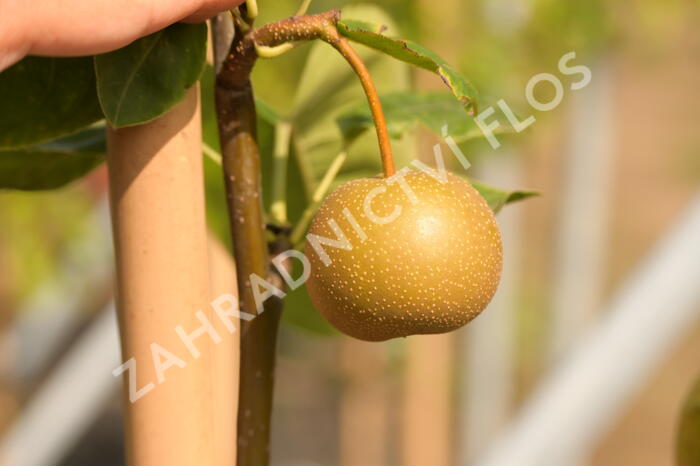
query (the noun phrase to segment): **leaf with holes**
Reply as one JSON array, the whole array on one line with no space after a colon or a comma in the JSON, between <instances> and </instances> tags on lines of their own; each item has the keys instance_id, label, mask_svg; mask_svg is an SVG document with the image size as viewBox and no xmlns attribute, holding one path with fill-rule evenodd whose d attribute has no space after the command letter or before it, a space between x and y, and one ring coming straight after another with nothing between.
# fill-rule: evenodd
<instances>
[{"instance_id":1,"label":"leaf with holes","mask_svg":"<svg viewBox=\"0 0 700 466\"><path fill-rule=\"evenodd\" d=\"M95 57L95 67L99 100L105 115L111 124L116 127L128 126L146 122L159 116L175 105L185 96L187 89L197 82L204 68L206 56L206 45L207 29L205 24L176 24L138 40L121 49Z\"/></svg>"},{"instance_id":2,"label":"leaf with holes","mask_svg":"<svg viewBox=\"0 0 700 466\"><path fill-rule=\"evenodd\" d=\"M343 20L338 22L338 29L340 34L355 42L359 43L384 53L402 61L438 74L442 80L450 89L455 97L472 115L478 111L478 93L471 83L436 54L422 46L409 40L391 38L382 34L384 28L367 22L354 20Z\"/></svg>"},{"instance_id":3,"label":"leaf with holes","mask_svg":"<svg viewBox=\"0 0 700 466\"><path fill-rule=\"evenodd\" d=\"M105 127L101 126L87 129L79 133L39 145L0 151L0 189L35 190L45 190L59 188L81 177L103 162L106 150L105 135Z\"/></svg>"},{"instance_id":4,"label":"leaf with holes","mask_svg":"<svg viewBox=\"0 0 700 466\"><path fill-rule=\"evenodd\" d=\"M0 74L0 100L2 107L0 114L0 149L18 148L39 143L73 133L101 119L102 115L95 89L95 78L92 57L72 58L27 57Z\"/></svg>"}]
</instances>

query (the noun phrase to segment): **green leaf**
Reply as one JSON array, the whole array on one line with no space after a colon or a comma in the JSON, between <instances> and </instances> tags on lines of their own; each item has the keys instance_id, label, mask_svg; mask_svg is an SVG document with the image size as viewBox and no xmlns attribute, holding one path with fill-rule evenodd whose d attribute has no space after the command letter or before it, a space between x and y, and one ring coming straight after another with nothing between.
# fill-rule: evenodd
<instances>
[{"instance_id":1,"label":"green leaf","mask_svg":"<svg viewBox=\"0 0 700 466\"><path fill-rule=\"evenodd\" d=\"M472 185L484 198L491 209L496 213L498 213L504 205L516 202L531 197L540 195L539 193L532 191L508 191L493 187L478 181L477 181L471 179L469 180Z\"/></svg>"},{"instance_id":2,"label":"green leaf","mask_svg":"<svg viewBox=\"0 0 700 466\"><path fill-rule=\"evenodd\" d=\"M438 74L445 84L449 87L456 99L464 105L465 109L473 113L477 113L477 105L478 93L471 83L435 53L418 44L408 40L391 38L382 34L382 28L363 21L345 20L338 22L339 33L351 40L382 52L402 61Z\"/></svg>"},{"instance_id":3,"label":"green leaf","mask_svg":"<svg viewBox=\"0 0 700 466\"><path fill-rule=\"evenodd\" d=\"M685 402L681 415L676 443L676 452L677 466L697 466L700 462L700 379L698 379Z\"/></svg>"},{"instance_id":4,"label":"green leaf","mask_svg":"<svg viewBox=\"0 0 700 466\"><path fill-rule=\"evenodd\" d=\"M176 104L185 96L187 89L196 83L203 71L206 57L207 26L203 23L195 24L177 23L136 41L121 49L94 57L97 80L97 89L100 103L106 117L113 126L120 127L144 123L161 115Z\"/></svg>"},{"instance_id":5,"label":"green leaf","mask_svg":"<svg viewBox=\"0 0 700 466\"><path fill-rule=\"evenodd\" d=\"M484 136L473 118L465 114L462 105L449 94L442 92L397 92L381 95L380 98L387 122L387 127L392 138L399 139L407 132L414 130L418 123L438 136L444 136L443 127L456 143L461 143ZM346 141L350 142L360 134L367 130L374 130L374 124L371 112L365 98L355 106L338 117L337 123ZM500 126L493 133L509 132L509 127Z\"/></svg>"},{"instance_id":6,"label":"green leaf","mask_svg":"<svg viewBox=\"0 0 700 466\"><path fill-rule=\"evenodd\" d=\"M104 161L105 148L105 127L101 126L87 129L79 133L53 141L38 145L4 151L0 151L0 188L24 190L43 190L59 188L84 175Z\"/></svg>"},{"instance_id":7,"label":"green leaf","mask_svg":"<svg viewBox=\"0 0 700 466\"><path fill-rule=\"evenodd\" d=\"M102 115L95 89L95 75L91 57L69 58L26 57L0 74L0 100L2 107L0 114L0 149L18 148L42 142L73 133L101 119Z\"/></svg>"}]
</instances>

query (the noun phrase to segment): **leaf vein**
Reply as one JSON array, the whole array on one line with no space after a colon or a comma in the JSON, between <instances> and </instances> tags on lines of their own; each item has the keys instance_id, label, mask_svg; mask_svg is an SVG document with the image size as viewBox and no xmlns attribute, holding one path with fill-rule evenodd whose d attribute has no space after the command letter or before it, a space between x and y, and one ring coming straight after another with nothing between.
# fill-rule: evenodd
<instances>
[{"instance_id":1,"label":"leaf vein","mask_svg":"<svg viewBox=\"0 0 700 466\"><path fill-rule=\"evenodd\" d=\"M121 111L122 105L125 100L126 95L137 73L155 47L155 46L159 41L162 35L163 29L153 36L151 44L144 50L144 54L139 59L133 68L126 80L115 109L114 119L115 123L119 121L119 116Z\"/></svg>"}]
</instances>

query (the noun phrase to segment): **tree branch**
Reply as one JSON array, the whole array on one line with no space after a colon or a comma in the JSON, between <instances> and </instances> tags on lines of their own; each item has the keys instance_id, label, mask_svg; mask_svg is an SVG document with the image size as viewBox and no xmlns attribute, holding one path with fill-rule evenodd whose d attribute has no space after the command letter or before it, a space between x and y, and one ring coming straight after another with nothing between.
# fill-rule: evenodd
<instances>
[{"instance_id":1,"label":"tree branch","mask_svg":"<svg viewBox=\"0 0 700 466\"><path fill-rule=\"evenodd\" d=\"M233 43L217 74L215 93L224 173L237 272L240 306L242 312L255 314L257 305L250 278L253 273L282 290L285 282L269 265L270 252L276 254L290 248L289 232L280 232L268 244L263 217L259 148L257 143L255 106L250 76L260 47L275 47L285 43L321 39L336 47L356 71L366 92L377 124L385 175L390 176L394 171L388 137L379 100L367 69L345 39L339 36L336 26L341 14L338 9L319 14L289 18L251 30L250 25L236 17ZM269 447L276 340L283 301L273 296L265 301L264 312L252 320L241 323L241 355L238 423L238 466L266 466L269 462ZM216 37L215 43L222 42Z\"/></svg>"},{"instance_id":2,"label":"tree branch","mask_svg":"<svg viewBox=\"0 0 700 466\"><path fill-rule=\"evenodd\" d=\"M256 305L250 279L252 273L264 278L282 289L283 281L275 274L271 273L263 214L259 149L257 144L255 104L249 74L254 58L238 54L249 49L247 36L237 29L230 53L217 77L215 93L224 174L237 275L240 308L243 313L256 314ZM266 466L269 460L270 421L272 408L273 384L277 331L283 303L277 297L265 301L264 312L251 321L241 321L240 350L240 373L238 415L237 466Z\"/></svg>"}]
</instances>

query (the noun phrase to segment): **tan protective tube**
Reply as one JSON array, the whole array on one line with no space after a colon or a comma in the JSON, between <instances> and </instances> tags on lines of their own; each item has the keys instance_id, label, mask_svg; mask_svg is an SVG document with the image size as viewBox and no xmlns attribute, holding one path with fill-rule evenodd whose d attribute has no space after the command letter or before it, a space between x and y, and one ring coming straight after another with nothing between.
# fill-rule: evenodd
<instances>
[{"instance_id":1,"label":"tan protective tube","mask_svg":"<svg viewBox=\"0 0 700 466\"><path fill-rule=\"evenodd\" d=\"M182 102L163 116L147 124L108 131L108 156L110 192L117 267L118 303L123 361L134 358L137 368L124 373L127 461L129 466L233 466L235 457L235 407L236 385L237 343L210 307L213 294L225 288L217 279L212 287L208 257L208 241L205 221L200 119L198 89L193 87ZM189 350L175 329L178 325L190 336L198 329L205 328L196 313L200 310L222 340L216 344L211 332L203 332L193 339ZM130 403L130 379L136 373L136 389L143 390L151 384L152 388L134 403ZM192 346L201 353L196 359L191 352ZM221 270L218 261L211 270Z\"/></svg>"}]
</instances>

